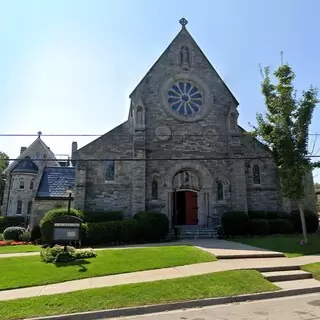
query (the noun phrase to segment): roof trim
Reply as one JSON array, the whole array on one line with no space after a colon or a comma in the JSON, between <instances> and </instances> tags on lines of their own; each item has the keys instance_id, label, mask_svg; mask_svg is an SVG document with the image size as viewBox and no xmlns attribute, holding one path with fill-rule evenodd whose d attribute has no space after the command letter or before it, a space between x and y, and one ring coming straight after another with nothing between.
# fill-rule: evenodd
<instances>
[{"instance_id":1,"label":"roof trim","mask_svg":"<svg viewBox=\"0 0 320 320\"><path fill-rule=\"evenodd\" d=\"M175 40L179 37L181 33L185 32L189 37L195 46L205 58L209 65L214 71L222 82L224 86L230 94L234 100L238 107L239 103L238 101L235 97L225 82L213 66L209 60L203 52L200 47L186 28L187 27L183 27L174 38L160 56L147 72L145 75L134 89L129 96L130 99L137 89L143 82L147 76L169 49Z\"/></svg>"}]
</instances>

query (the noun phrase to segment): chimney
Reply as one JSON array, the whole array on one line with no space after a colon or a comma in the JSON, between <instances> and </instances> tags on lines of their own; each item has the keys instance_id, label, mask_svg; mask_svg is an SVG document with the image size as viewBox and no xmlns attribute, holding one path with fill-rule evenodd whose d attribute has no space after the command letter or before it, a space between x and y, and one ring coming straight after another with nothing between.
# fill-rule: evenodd
<instances>
[{"instance_id":1,"label":"chimney","mask_svg":"<svg viewBox=\"0 0 320 320\"><path fill-rule=\"evenodd\" d=\"M74 160L74 152L76 152L78 148L77 142L72 142L72 150L71 155L71 162L74 167L76 164L76 163L77 162L73 161L72 160Z\"/></svg>"},{"instance_id":2,"label":"chimney","mask_svg":"<svg viewBox=\"0 0 320 320\"><path fill-rule=\"evenodd\" d=\"M26 147L21 147L20 151L20 155L28 148Z\"/></svg>"}]
</instances>

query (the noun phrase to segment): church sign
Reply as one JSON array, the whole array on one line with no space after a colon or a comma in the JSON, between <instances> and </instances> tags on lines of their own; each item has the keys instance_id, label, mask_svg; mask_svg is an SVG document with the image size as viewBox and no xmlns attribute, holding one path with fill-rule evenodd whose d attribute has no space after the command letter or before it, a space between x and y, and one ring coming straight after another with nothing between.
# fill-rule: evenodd
<instances>
[{"instance_id":1,"label":"church sign","mask_svg":"<svg viewBox=\"0 0 320 320\"><path fill-rule=\"evenodd\" d=\"M69 215L65 216L57 217L54 221L53 238L54 242L63 244L68 243L72 241L80 241L80 229L82 221L80 218L74 216L70 216Z\"/></svg>"}]
</instances>

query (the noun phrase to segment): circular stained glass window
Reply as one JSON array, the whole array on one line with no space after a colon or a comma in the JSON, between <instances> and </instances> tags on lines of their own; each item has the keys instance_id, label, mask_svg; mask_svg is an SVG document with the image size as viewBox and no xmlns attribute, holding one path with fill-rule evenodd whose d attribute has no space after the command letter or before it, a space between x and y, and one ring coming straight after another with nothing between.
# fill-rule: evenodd
<instances>
[{"instance_id":1,"label":"circular stained glass window","mask_svg":"<svg viewBox=\"0 0 320 320\"><path fill-rule=\"evenodd\" d=\"M170 88L168 92L168 102L171 109L176 113L182 116L191 117L198 114L201 110L203 106L203 94L199 91L198 87L194 85L188 81L179 81L178 83L174 83Z\"/></svg>"}]
</instances>

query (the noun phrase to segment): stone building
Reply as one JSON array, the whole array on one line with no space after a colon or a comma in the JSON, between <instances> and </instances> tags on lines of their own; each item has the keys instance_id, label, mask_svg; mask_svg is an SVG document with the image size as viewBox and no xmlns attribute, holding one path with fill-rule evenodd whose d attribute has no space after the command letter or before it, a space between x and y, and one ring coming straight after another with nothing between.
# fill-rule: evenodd
<instances>
[{"instance_id":1,"label":"stone building","mask_svg":"<svg viewBox=\"0 0 320 320\"><path fill-rule=\"evenodd\" d=\"M28 172L22 171L19 162L12 163L6 171L7 177L3 214L27 214L32 211L32 222L36 223L45 211L58 204L66 206L66 187L74 185L74 207L86 211L122 210L126 216L131 216L140 211L147 210L159 211L168 215L171 225L192 225L216 227L223 212L230 210L254 210L289 211L296 206L281 197L275 165L268 148L249 135L238 124L237 100L201 50L186 28L187 20L181 19L181 30L132 92L128 120L82 148L77 149L77 142L72 145L72 163L75 167L61 167L52 153L39 137L20 157L24 164L28 161ZM317 210L311 173L306 180L306 192L305 207L311 210ZM37 161L37 152L50 158L50 163ZM21 190L20 179L24 179L26 188ZM34 188L28 186L34 180ZM28 210L29 204L33 206L33 210Z\"/></svg>"},{"instance_id":2,"label":"stone building","mask_svg":"<svg viewBox=\"0 0 320 320\"><path fill-rule=\"evenodd\" d=\"M275 164L268 149L257 140L248 135L238 124L238 101L203 53L186 28L187 20L180 19L181 30L133 91L130 96L131 101L128 120L99 138L73 153L72 157L76 162L75 207L87 211L122 210L128 217L142 210L156 210L167 214L172 225L216 225L222 213L228 210L268 210L291 211L291 203L281 197ZM306 184L307 190L305 205L310 209L315 210L315 198L310 175Z\"/></svg>"},{"instance_id":3,"label":"stone building","mask_svg":"<svg viewBox=\"0 0 320 320\"><path fill-rule=\"evenodd\" d=\"M19 156L16 161L11 162L4 172L6 178L2 210L2 215L9 216L24 216L27 225L31 226L38 224L45 212L55 207L67 207L69 198L69 194L67 192L68 188L74 189L75 168L67 166L67 161L58 161L54 154L41 138L39 133L38 138L27 148L22 146Z\"/></svg>"}]
</instances>

